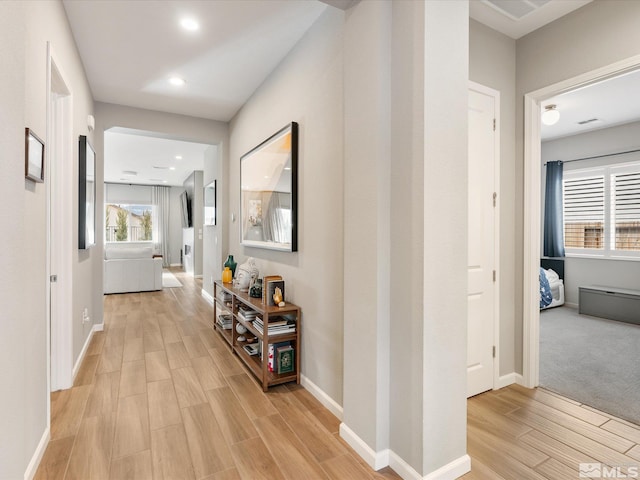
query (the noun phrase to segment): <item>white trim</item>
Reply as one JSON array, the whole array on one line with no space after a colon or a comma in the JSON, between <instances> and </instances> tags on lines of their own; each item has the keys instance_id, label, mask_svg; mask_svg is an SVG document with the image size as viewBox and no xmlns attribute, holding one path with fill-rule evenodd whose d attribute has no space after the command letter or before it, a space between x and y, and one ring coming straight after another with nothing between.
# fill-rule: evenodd
<instances>
[{"instance_id":1,"label":"white trim","mask_svg":"<svg viewBox=\"0 0 640 480\"><path fill-rule=\"evenodd\" d=\"M636 70L640 67L640 54L591 71L529 93L524 96L525 115L524 120L524 199L523 206L524 212L523 319L523 385L532 388L539 384L539 306L537 300L538 284L538 269L540 254L540 240L541 232L540 209L541 160L540 111L541 102L554 96L610 78Z\"/></svg>"},{"instance_id":2,"label":"white trim","mask_svg":"<svg viewBox=\"0 0 640 480\"><path fill-rule=\"evenodd\" d=\"M91 330L75 363L73 368L72 377L74 381L84 359L87 350L91 342L93 335L96 331L103 331L104 327L104 323L98 324L93 325Z\"/></svg>"},{"instance_id":3,"label":"white trim","mask_svg":"<svg viewBox=\"0 0 640 480\"><path fill-rule=\"evenodd\" d=\"M213 306L214 302L214 299L212 295L208 293L205 289L201 289L201 295L209 304Z\"/></svg>"},{"instance_id":4,"label":"white trim","mask_svg":"<svg viewBox=\"0 0 640 480\"><path fill-rule=\"evenodd\" d=\"M389 458L389 465L399 476L405 480L422 480L422 475L418 472L393 451L390 451Z\"/></svg>"},{"instance_id":5,"label":"white trim","mask_svg":"<svg viewBox=\"0 0 640 480\"><path fill-rule=\"evenodd\" d=\"M523 385L523 376L515 372L513 372L499 377L498 381L495 386L494 391L508 386L514 384L518 384Z\"/></svg>"},{"instance_id":6,"label":"white trim","mask_svg":"<svg viewBox=\"0 0 640 480\"><path fill-rule=\"evenodd\" d=\"M471 458L466 454L458 458L423 477L424 480L454 480L471 471Z\"/></svg>"},{"instance_id":7,"label":"white trim","mask_svg":"<svg viewBox=\"0 0 640 480\"><path fill-rule=\"evenodd\" d=\"M47 391L69 388L73 385L73 377L72 282L73 273L72 264L72 219L73 205L71 176L62 173L72 170L73 134L72 122L73 110L73 98L69 83L53 50L51 42L47 42L47 55L46 60L47 82L46 103L47 115L46 144L50 147L45 150L47 167L45 171L48 196L46 217L47 217L46 287L47 343L47 374L48 380ZM52 288L49 279L51 274L57 274L58 281L54 288L55 302L52 302ZM53 108L54 90L64 92L56 101L57 108ZM50 400L48 400L47 410L48 424L50 423ZM54 124L61 128L54 131ZM53 228L54 222L59 228Z\"/></svg>"},{"instance_id":8,"label":"white trim","mask_svg":"<svg viewBox=\"0 0 640 480\"><path fill-rule=\"evenodd\" d=\"M376 452L344 423L340 423L340 435L355 452L372 468L377 471L389 465L389 459L390 451L386 449L380 452Z\"/></svg>"},{"instance_id":9,"label":"white trim","mask_svg":"<svg viewBox=\"0 0 640 480\"><path fill-rule=\"evenodd\" d=\"M199 275L193 275L194 278L198 279L202 279L203 277L203 275L201 274Z\"/></svg>"},{"instance_id":10,"label":"white trim","mask_svg":"<svg viewBox=\"0 0 640 480\"><path fill-rule=\"evenodd\" d=\"M312 395L326 408L341 421L343 420L343 407L339 404L306 376L301 374L301 385Z\"/></svg>"},{"instance_id":11,"label":"white trim","mask_svg":"<svg viewBox=\"0 0 640 480\"><path fill-rule=\"evenodd\" d=\"M168 266L172 267L180 267L183 265L180 263L173 263Z\"/></svg>"},{"instance_id":12,"label":"white trim","mask_svg":"<svg viewBox=\"0 0 640 480\"><path fill-rule=\"evenodd\" d=\"M574 303L565 302L564 306L575 309L578 309L580 304Z\"/></svg>"},{"instance_id":13,"label":"white trim","mask_svg":"<svg viewBox=\"0 0 640 480\"><path fill-rule=\"evenodd\" d=\"M24 480L31 480L34 478L40 463L48 445L50 438L50 429L51 428L47 427L44 432L42 437L25 471L24 476Z\"/></svg>"},{"instance_id":14,"label":"white trim","mask_svg":"<svg viewBox=\"0 0 640 480\"><path fill-rule=\"evenodd\" d=\"M494 285L494 336L495 356L493 359L493 388L496 389L500 381L500 374L499 370L500 362L500 286L501 279L500 270L500 207L501 201L500 182L501 160L500 146L501 130L501 119L500 112L501 104L499 91L469 80L469 89L494 98L494 115L495 120L494 141L494 190L497 196L494 211L494 269L497 273Z\"/></svg>"}]
</instances>

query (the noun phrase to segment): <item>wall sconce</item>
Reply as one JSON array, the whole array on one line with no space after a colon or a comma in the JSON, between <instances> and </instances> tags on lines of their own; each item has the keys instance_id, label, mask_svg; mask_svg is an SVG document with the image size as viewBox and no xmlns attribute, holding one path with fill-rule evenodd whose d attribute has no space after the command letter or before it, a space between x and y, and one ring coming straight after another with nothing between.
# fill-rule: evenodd
<instances>
[{"instance_id":1,"label":"wall sconce","mask_svg":"<svg viewBox=\"0 0 640 480\"><path fill-rule=\"evenodd\" d=\"M88 126L88 131L90 132L94 130L95 128L95 119L93 115L88 115L88 120L87 118Z\"/></svg>"},{"instance_id":2,"label":"wall sconce","mask_svg":"<svg viewBox=\"0 0 640 480\"><path fill-rule=\"evenodd\" d=\"M559 110L558 112L557 107L554 103L546 106L541 118L543 124L550 126L555 124L559 121L560 115Z\"/></svg>"}]
</instances>

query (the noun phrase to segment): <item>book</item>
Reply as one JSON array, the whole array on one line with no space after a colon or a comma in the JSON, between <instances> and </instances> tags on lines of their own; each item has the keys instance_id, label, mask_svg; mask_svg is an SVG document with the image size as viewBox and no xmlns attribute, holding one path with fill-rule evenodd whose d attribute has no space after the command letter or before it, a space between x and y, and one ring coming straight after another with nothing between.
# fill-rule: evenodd
<instances>
[{"instance_id":1,"label":"book","mask_svg":"<svg viewBox=\"0 0 640 480\"><path fill-rule=\"evenodd\" d=\"M265 276L263 277L262 288L262 301L263 305L268 303L267 298L267 287L269 282L272 281L278 280L282 280L282 277L278 275L273 275L269 276Z\"/></svg>"},{"instance_id":2,"label":"book","mask_svg":"<svg viewBox=\"0 0 640 480\"><path fill-rule=\"evenodd\" d=\"M295 363L294 350L291 345L286 345L288 346L283 346L276 349L276 357L277 373L280 374L293 372L295 369Z\"/></svg>"},{"instance_id":3,"label":"book","mask_svg":"<svg viewBox=\"0 0 640 480\"><path fill-rule=\"evenodd\" d=\"M282 280L273 280L268 282L266 290L267 292L267 305L271 306L275 306L276 304L273 298L276 288L280 289L282 297L282 301L285 301L285 282Z\"/></svg>"},{"instance_id":4,"label":"book","mask_svg":"<svg viewBox=\"0 0 640 480\"><path fill-rule=\"evenodd\" d=\"M249 345L244 345L243 348L249 355L254 356L258 354L259 353L259 349L258 344L247 344Z\"/></svg>"},{"instance_id":5,"label":"book","mask_svg":"<svg viewBox=\"0 0 640 480\"><path fill-rule=\"evenodd\" d=\"M290 346L290 342L279 342L281 343L269 344L268 347L268 354L267 359L268 365L268 369L271 373L277 371L277 364L275 355L278 348Z\"/></svg>"}]
</instances>

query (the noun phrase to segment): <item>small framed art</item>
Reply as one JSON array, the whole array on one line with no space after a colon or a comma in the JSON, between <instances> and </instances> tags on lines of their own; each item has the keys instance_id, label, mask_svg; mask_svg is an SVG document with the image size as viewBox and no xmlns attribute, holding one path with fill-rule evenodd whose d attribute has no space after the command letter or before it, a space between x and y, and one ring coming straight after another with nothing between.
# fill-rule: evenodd
<instances>
[{"instance_id":1,"label":"small framed art","mask_svg":"<svg viewBox=\"0 0 640 480\"><path fill-rule=\"evenodd\" d=\"M44 142L29 128L25 128L25 177L36 182L40 183L44 182Z\"/></svg>"}]
</instances>

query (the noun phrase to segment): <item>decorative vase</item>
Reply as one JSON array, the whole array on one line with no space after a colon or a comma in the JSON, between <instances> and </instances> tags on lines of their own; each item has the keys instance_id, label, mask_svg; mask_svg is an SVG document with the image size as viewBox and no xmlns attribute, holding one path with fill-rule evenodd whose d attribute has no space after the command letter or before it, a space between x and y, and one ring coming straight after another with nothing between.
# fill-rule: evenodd
<instances>
[{"instance_id":1,"label":"decorative vase","mask_svg":"<svg viewBox=\"0 0 640 480\"><path fill-rule=\"evenodd\" d=\"M235 277L235 273L237 265L237 262L234 261L234 259L233 255L228 255L228 257L223 266L225 267L229 267L231 271L232 275L232 278Z\"/></svg>"},{"instance_id":2,"label":"decorative vase","mask_svg":"<svg viewBox=\"0 0 640 480\"><path fill-rule=\"evenodd\" d=\"M233 277L232 272L228 266L225 266L224 270L222 273L222 279L223 283L231 283L233 279Z\"/></svg>"}]
</instances>

